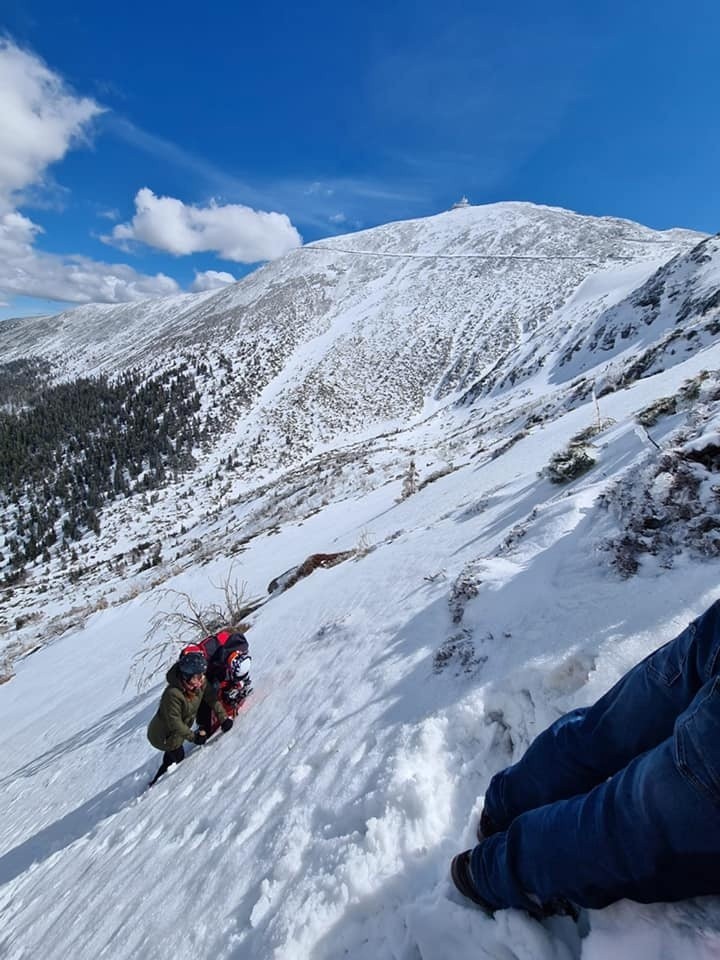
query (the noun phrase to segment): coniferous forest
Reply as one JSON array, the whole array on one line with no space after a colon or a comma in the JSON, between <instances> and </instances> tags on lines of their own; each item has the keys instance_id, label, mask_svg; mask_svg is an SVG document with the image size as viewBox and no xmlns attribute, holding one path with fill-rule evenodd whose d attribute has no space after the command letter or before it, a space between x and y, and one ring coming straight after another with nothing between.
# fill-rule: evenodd
<instances>
[{"instance_id":1,"label":"coniferous forest","mask_svg":"<svg viewBox=\"0 0 720 960\"><path fill-rule=\"evenodd\" d=\"M186 362L152 377L132 370L113 380L100 376L47 386L47 363L25 360L0 366L0 511L5 539L3 562L6 583L22 578L25 565L39 559L49 562L53 549L64 549L90 531L99 533L102 508L108 501L159 488L194 465L193 449L205 440L212 423L200 419L200 398L192 372Z\"/></svg>"}]
</instances>

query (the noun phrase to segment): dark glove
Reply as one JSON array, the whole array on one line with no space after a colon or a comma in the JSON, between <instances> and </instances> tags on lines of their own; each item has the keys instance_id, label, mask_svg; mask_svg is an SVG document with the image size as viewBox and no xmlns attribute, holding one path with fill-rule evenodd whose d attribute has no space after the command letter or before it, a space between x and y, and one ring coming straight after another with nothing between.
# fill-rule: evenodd
<instances>
[{"instance_id":1,"label":"dark glove","mask_svg":"<svg viewBox=\"0 0 720 960\"><path fill-rule=\"evenodd\" d=\"M195 732L195 744L199 746L203 746L207 740L207 733L203 728Z\"/></svg>"},{"instance_id":2,"label":"dark glove","mask_svg":"<svg viewBox=\"0 0 720 960\"><path fill-rule=\"evenodd\" d=\"M227 732L232 728L233 724L233 720L231 717L227 717L221 724L221 729L223 733Z\"/></svg>"}]
</instances>

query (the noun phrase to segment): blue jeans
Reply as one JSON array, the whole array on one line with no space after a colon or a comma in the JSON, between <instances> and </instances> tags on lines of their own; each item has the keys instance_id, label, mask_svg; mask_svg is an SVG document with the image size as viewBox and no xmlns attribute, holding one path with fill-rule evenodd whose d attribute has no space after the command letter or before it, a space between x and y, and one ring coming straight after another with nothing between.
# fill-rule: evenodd
<instances>
[{"instance_id":1,"label":"blue jeans","mask_svg":"<svg viewBox=\"0 0 720 960\"><path fill-rule=\"evenodd\" d=\"M673 901L699 895L720 893L720 604L718 600L683 632L633 668L595 704L564 715L536 738L519 762L493 777L486 794L485 809L500 831L473 848L470 866L471 878L480 896L495 908L518 907L536 912L537 905L562 896L583 907L600 908L625 897L640 902Z\"/></svg>"}]
</instances>

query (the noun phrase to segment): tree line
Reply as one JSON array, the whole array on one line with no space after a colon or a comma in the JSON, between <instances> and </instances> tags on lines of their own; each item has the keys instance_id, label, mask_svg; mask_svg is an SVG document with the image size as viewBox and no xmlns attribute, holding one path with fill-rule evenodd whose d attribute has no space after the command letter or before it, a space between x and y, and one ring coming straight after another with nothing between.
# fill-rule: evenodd
<instances>
[{"instance_id":1,"label":"tree line","mask_svg":"<svg viewBox=\"0 0 720 960\"><path fill-rule=\"evenodd\" d=\"M99 534L102 507L108 502L160 487L194 466L193 448L206 441L215 425L210 417L203 422L200 413L200 395L186 363L148 378L137 371L128 371L112 381L104 375L43 387L40 367L32 389L32 371L22 365L1 379L22 381L11 405L6 388L0 413L0 510L5 543L0 559L6 566L6 581L20 578L26 564L39 558L49 562L53 549L66 549L89 531ZM22 394L24 406L17 408L18 394Z\"/></svg>"}]
</instances>

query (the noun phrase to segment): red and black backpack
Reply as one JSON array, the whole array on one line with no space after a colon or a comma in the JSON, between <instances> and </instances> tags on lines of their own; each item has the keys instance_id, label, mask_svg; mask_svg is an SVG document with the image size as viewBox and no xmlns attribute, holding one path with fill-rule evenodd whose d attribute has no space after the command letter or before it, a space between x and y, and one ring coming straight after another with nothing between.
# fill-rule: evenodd
<instances>
[{"instance_id":1,"label":"red and black backpack","mask_svg":"<svg viewBox=\"0 0 720 960\"><path fill-rule=\"evenodd\" d=\"M180 653L198 652L204 656L208 664L207 677L209 682L224 679L226 659L232 651L238 651L247 656L249 648L248 642L244 634L227 631L221 631L216 634L208 636L196 644L188 644Z\"/></svg>"}]
</instances>

